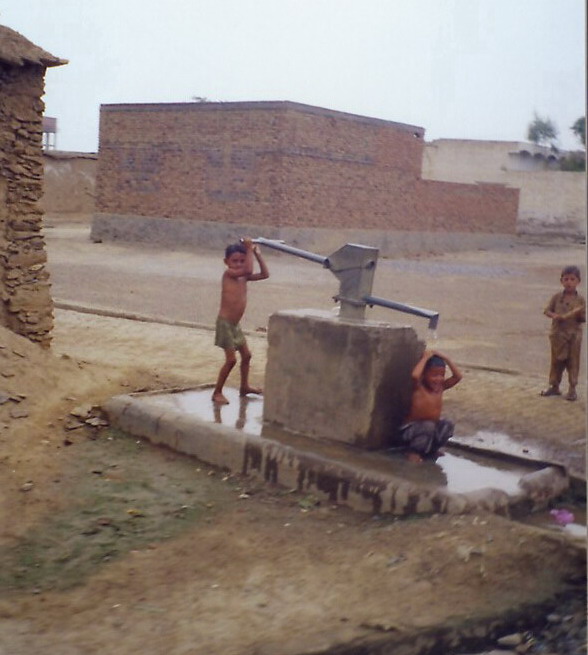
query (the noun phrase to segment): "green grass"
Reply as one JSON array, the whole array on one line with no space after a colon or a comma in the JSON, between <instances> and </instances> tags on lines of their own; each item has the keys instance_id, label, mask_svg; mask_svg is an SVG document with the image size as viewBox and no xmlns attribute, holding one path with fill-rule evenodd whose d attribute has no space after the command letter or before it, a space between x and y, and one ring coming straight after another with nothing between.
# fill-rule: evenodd
<instances>
[{"instance_id":1,"label":"green grass","mask_svg":"<svg viewBox=\"0 0 588 655\"><path fill-rule=\"evenodd\" d=\"M62 510L47 518L30 531L15 545L0 548L0 593L19 590L38 591L52 589L66 589L81 583L103 565L131 551L177 535L200 524L211 512L210 506L218 508L235 497L230 485L206 474L206 467L195 460L143 444L121 433L108 430L103 432L99 439L79 445L80 456L65 486L68 500Z\"/></svg>"}]
</instances>

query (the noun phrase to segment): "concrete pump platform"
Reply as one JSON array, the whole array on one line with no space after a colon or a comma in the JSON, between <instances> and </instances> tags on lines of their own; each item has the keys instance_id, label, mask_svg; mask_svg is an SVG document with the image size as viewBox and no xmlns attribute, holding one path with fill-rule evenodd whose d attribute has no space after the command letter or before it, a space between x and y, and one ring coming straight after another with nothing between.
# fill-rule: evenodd
<instances>
[{"instance_id":1,"label":"concrete pump platform","mask_svg":"<svg viewBox=\"0 0 588 655\"><path fill-rule=\"evenodd\" d=\"M530 462L506 462L500 458L472 455L451 447L437 462L409 463L399 451L365 451L345 444L322 441L283 431L263 424L263 401L261 397L239 398L237 390L225 388L230 405L216 406L211 401L212 385L203 385L196 388L122 395L111 398L103 407L112 426L132 435L195 457L204 462L234 473L257 477L267 482L315 495L318 500L347 505L357 510L379 514L408 515L422 513L466 513L484 510L514 516L544 508L549 500L562 494L570 484L563 468Z\"/></svg>"}]
</instances>

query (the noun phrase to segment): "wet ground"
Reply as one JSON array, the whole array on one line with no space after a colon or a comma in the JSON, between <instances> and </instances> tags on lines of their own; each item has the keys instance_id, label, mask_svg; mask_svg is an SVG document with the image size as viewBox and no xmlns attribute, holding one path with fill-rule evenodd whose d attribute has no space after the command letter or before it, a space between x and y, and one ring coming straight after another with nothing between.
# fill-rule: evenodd
<instances>
[{"instance_id":1,"label":"wet ground","mask_svg":"<svg viewBox=\"0 0 588 655\"><path fill-rule=\"evenodd\" d=\"M364 466L374 462L380 471L386 470L416 484L427 487L443 487L450 493L461 493L488 488L495 488L514 495L519 489L519 481L524 474L541 469L539 465L509 462L505 460L448 448L443 456L434 461L426 461L419 465L408 463L399 449L381 453L362 453ZM263 398L253 396L241 398L236 389L228 388L226 396L230 401L228 405L218 405L211 402L211 388L205 388L165 394L151 394L145 398L149 403L171 408L192 416L205 423L221 424L253 435L264 436L268 431L263 422ZM267 437L287 444L293 437L286 432L272 428Z\"/></svg>"}]
</instances>

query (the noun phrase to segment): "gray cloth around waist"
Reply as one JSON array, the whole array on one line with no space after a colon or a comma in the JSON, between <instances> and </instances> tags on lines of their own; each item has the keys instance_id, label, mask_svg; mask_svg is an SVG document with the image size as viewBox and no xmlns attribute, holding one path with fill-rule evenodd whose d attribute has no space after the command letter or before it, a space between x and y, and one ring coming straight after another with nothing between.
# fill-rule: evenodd
<instances>
[{"instance_id":1,"label":"gray cloth around waist","mask_svg":"<svg viewBox=\"0 0 588 655\"><path fill-rule=\"evenodd\" d=\"M453 435L454 431L454 425L451 421L442 418L437 421L414 421L406 424L400 427L400 438L403 446L419 454L424 457L430 457L435 456L439 449L444 446Z\"/></svg>"}]
</instances>

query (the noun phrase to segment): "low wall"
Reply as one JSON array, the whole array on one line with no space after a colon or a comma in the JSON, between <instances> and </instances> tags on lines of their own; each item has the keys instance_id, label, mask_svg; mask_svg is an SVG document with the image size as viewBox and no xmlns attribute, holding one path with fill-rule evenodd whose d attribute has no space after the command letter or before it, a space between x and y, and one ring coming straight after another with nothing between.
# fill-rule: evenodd
<instances>
[{"instance_id":1,"label":"low wall","mask_svg":"<svg viewBox=\"0 0 588 655\"><path fill-rule=\"evenodd\" d=\"M453 252L481 248L505 247L512 244L516 237L510 234L473 232L413 231L363 229L342 229L275 227L265 227L248 224L224 223L98 213L93 216L91 238L95 242L112 241L190 249L200 248L222 250L229 244L244 236L282 239L290 245L315 252L330 254L346 243L357 243L378 248L382 257L423 252Z\"/></svg>"},{"instance_id":2,"label":"low wall","mask_svg":"<svg viewBox=\"0 0 588 655\"><path fill-rule=\"evenodd\" d=\"M586 175L580 172L548 171L530 172L507 171L508 185L520 187L520 202L517 226L517 231L521 234L548 235L585 239L587 218Z\"/></svg>"},{"instance_id":3,"label":"low wall","mask_svg":"<svg viewBox=\"0 0 588 655\"><path fill-rule=\"evenodd\" d=\"M92 153L82 153L55 151L44 152L43 158L44 176L43 196L41 202L45 213L50 214L60 213L91 214L95 211L95 195L97 155Z\"/></svg>"}]
</instances>

